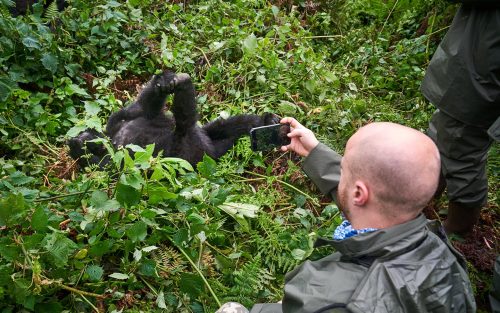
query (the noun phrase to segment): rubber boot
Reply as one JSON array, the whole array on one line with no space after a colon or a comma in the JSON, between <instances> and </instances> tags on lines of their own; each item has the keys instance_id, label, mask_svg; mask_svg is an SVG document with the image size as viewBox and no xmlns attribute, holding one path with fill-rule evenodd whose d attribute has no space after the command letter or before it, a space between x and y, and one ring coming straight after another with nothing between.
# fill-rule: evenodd
<instances>
[{"instance_id":1,"label":"rubber boot","mask_svg":"<svg viewBox=\"0 0 500 313\"><path fill-rule=\"evenodd\" d=\"M448 213L447 218L444 222L444 227L447 234L456 233L454 234L464 235L471 231L478 221L480 216L481 207L477 207L473 208L465 206L463 204L455 202L450 202L448 208Z\"/></svg>"}]
</instances>

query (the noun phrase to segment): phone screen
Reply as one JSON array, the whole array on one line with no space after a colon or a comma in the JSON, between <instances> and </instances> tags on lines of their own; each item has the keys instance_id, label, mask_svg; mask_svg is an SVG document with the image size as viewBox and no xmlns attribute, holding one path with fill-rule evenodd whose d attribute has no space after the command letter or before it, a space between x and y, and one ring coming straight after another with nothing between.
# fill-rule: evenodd
<instances>
[{"instance_id":1,"label":"phone screen","mask_svg":"<svg viewBox=\"0 0 500 313\"><path fill-rule=\"evenodd\" d=\"M251 143L253 151L266 151L271 150L276 147L290 144L291 139L286 136L290 131L290 124L274 124L260 127L252 128L250 131Z\"/></svg>"}]
</instances>

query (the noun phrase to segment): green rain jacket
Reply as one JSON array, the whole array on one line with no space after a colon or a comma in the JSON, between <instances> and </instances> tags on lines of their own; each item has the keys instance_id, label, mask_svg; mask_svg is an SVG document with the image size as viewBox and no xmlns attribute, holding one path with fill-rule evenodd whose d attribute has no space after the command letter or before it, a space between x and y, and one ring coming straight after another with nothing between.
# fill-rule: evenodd
<instances>
[{"instance_id":1,"label":"green rain jacket","mask_svg":"<svg viewBox=\"0 0 500 313\"><path fill-rule=\"evenodd\" d=\"M476 306L471 287L465 268L463 257L444 240L438 236L440 228L438 222L428 221L422 214L413 220L393 227L359 235L342 240L331 240L321 239L316 243L321 245L329 244L337 251L322 259L315 261L306 261L300 266L286 275L283 304L257 304L252 308L251 313L271 313L355 312L359 313L378 312L440 312L475 312ZM321 143L309 154L304 163L304 170L323 193L335 195L340 176L340 164L341 156Z\"/></svg>"},{"instance_id":2,"label":"green rain jacket","mask_svg":"<svg viewBox=\"0 0 500 313\"><path fill-rule=\"evenodd\" d=\"M425 97L439 109L462 123L487 129L493 139L500 141L500 0L454 0L463 4L456 14L448 32L434 54L422 82L421 90Z\"/></svg>"}]
</instances>

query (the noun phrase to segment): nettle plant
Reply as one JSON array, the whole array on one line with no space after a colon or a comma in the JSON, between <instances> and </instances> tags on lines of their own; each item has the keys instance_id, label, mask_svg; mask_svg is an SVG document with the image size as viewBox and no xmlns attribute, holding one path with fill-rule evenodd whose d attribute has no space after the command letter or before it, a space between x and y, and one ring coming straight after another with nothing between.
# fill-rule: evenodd
<instances>
[{"instance_id":1,"label":"nettle plant","mask_svg":"<svg viewBox=\"0 0 500 313\"><path fill-rule=\"evenodd\" d=\"M99 138L107 146L111 161L106 171L91 168L74 180L63 183L65 192L52 197L49 192L29 188L37 186L36 179L25 175L16 169L20 164L2 163L0 218L2 237L0 241L0 295L10 308L22 307L39 312L55 312L66 308L99 310L104 304L110 311L124 306L202 312L208 308L214 308L227 299L236 299L250 306L256 297L263 300L276 299L281 294L275 285L282 275L312 253L312 244L315 234L311 229L312 222L326 221L327 215L316 217L305 208L306 200L317 201L306 194L298 194L295 199L295 210L289 214L275 209L272 202L259 200L274 197L280 199L275 190L261 189L256 191L248 182L262 180L292 186L271 175L256 174L257 180L245 177L241 170L225 166L231 156L226 156L219 165L207 156L197 165L197 173L184 159L153 157L154 146L141 147L130 145L114 152L109 142ZM262 162L261 156L249 156L248 142L240 142L233 153L247 155L248 162ZM262 214L264 208L273 210L272 214ZM284 228L297 229L297 232L283 232ZM255 195L248 195L248 188L253 189Z\"/></svg>"}]
</instances>

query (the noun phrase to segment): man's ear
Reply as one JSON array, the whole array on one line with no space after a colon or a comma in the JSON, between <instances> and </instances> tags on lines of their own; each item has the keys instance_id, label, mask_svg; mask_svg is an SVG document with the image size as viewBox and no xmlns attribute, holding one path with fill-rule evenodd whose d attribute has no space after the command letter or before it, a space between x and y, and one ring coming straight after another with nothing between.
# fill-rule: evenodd
<instances>
[{"instance_id":1,"label":"man's ear","mask_svg":"<svg viewBox=\"0 0 500 313\"><path fill-rule=\"evenodd\" d=\"M369 193L369 189L368 187L363 181L357 180L354 185L353 202L353 204L359 206L363 206L367 203L370 196Z\"/></svg>"}]
</instances>

